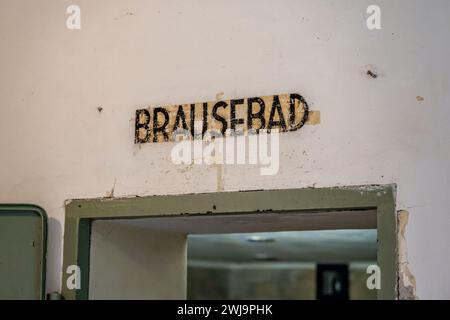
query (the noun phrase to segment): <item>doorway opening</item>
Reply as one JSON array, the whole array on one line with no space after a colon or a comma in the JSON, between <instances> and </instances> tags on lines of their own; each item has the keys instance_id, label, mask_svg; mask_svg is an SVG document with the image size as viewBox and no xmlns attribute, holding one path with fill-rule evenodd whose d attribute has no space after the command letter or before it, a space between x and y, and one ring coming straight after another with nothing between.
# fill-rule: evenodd
<instances>
[{"instance_id":1,"label":"doorway opening","mask_svg":"<svg viewBox=\"0 0 450 320\"><path fill-rule=\"evenodd\" d=\"M64 250L64 268L76 263L81 271L81 288L73 291L63 287L63 297L70 299L338 299L365 298L396 299L396 228L394 190L392 186L283 190L200 194L195 195L148 197L144 198L75 200L67 205ZM380 289L368 292L365 283L367 278L366 267L375 263L381 270ZM68 275L63 275L64 284Z\"/></svg>"},{"instance_id":2,"label":"doorway opening","mask_svg":"<svg viewBox=\"0 0 450 320\"><path fill-rule=\"evenodd\" d=\"M262 299L305 300L321 299L332 300L377 300L377 291L369 289L366 284L369 275L366 271L369 266L377 264L377 236L376 229L342 229L340 230L294 231L275 232L193 235L188 236L187 288L187 299L250 300Z\"/></svg>"},{"instance_id":3,"label":"doorway opening","mask_svg":"<svg viewBox=\"0 0 450 320\"><path fill-rule=\"evenodd\" d=\"M377 264L376 210L312 212L281 214L277 213L176 217L158 217L131 219L97 220L92 223L90 245L89 298L94 299L291 299L376 299L377 291L367 289L365 269L368 265Z\"/></svg>"}]
</instances>

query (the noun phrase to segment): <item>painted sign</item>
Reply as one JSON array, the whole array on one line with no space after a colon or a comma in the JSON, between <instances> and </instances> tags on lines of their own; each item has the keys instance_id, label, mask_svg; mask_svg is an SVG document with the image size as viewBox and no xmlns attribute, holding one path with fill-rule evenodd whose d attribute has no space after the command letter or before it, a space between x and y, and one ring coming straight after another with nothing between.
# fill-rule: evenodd
<instances>
[{"instance_id":1,"label":"painted sign","mask_svg":"<svg viewBox=\"0 0 450 320\"><path fill-rule=\"evenodd\" d=\"M192 139L202 138L207 131L215 131L224 136L230 131L239 134L257 133L263 129L268 131L277 129L281 132L295 131L300 129L309 120L311 113L305 100L300 94L288 94L215 101L200 103L154 107L154 108L136 110L135 133L135 143L175 141L178 133L185 132Z\"/></svg>"}]
</instances>

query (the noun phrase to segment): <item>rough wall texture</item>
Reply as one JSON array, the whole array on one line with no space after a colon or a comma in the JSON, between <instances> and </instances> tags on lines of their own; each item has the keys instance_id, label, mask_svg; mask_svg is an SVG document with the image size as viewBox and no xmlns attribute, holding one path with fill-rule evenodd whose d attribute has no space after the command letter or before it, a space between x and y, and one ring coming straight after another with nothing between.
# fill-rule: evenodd
<instances>
[{"instance_id":1,"label":"rough wall texture","mask_svg":"<svg viewBox=\"0 0 450 320\"><path fill-rule=\"evenodd\" d=\"M415 278L409 269L409 264L407 256L407 248L406 239L405 235L409 217L409 211L402 210L397 212L398 216L398 257L399 271L398 289L399 299L404 300L412 300L416 299L416 282Z\"/></svg>"},{"instance_id":2,"label":"rough wall texture","mask_svg":"<svg viewBox=\"0 0 450 320\"><path fill-rule=\"evenodd\" d=\"M450 246L449 224L450 151L450 92L450 45L448 41L450 2L445 0L425 1L378 1L382 11L382 30L369 31L366 27L366 10L372 0L271 1L160 1L78 0L82 15L81 30L68 30L65 25L68 0L6 0L0 2L0 34L2 54L0 60L0 202L33 203L44 207L49 216L47 291L60 290L65 199L102 197L113 189L113 196L168 194L258 189L301 188L305 187L397 183L397 207L409 210L411 218L407 234L409 267L417 279L417 295L423 298L450 298L449 256L445 254ZM306 126L299 131L280 135L280 170L275 176L261 176L258 166L244 165L235 166L175 165L169 160L172 143L137 145L133 144L135 110L149 106L214 100L217 94L225 99L270 95L285 92L299 92L308 102L312 110L321 110L320 125ZM369 68L377 77L367 76Z\"/></svg>"}]
</instances>

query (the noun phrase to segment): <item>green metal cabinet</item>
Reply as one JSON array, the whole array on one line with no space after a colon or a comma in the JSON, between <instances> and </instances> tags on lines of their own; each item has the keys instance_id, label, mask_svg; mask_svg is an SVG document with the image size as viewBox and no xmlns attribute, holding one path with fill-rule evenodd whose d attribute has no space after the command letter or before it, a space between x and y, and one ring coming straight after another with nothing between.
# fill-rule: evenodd
<instances>
[{"instance_id":1,"label":"green metal cabinet","mask_svg":"<svg viewBox=\"0 0 450 320\"><path fill-rule=\"evenodd\" d=\"M45 274L47 226L47 217L45 212L42 208L31 205L7 205L0 205L0 299L45 299Z\"/></svg>"}]
</instances>

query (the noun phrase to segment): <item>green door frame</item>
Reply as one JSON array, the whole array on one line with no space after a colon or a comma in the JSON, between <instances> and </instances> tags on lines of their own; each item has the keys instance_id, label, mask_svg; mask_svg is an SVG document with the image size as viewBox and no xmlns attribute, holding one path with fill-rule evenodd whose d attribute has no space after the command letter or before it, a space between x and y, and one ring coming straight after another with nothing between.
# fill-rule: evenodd
<instances>
[{"instance_id":1,"label":"green door frame","mask_svg":"<svg viewBox=\"0 0 450 320\"><path fill-rule=\"evenodd\" d=\"M176 195L169 195L123 198L109 198L83 199L67 201L66 205L62 282L62 294L65 299L88 299L89 289L89 263L91 222L96 219L138 218L162 216L233 214L258 214L270 212L285 213L301 212L311 214L328 211L376 209L377 213L377 230L378 238L377 261L381 271L381 287L378 291L378 299L397 299L397 241L395 205L396 185L370 185L365 186L297 189L248 191L228 192ZM70 275L65 272L70 265L79 265L81 272L81 288L71 290L67 288L66 281Z\"/></svg>"}]
</instances>

